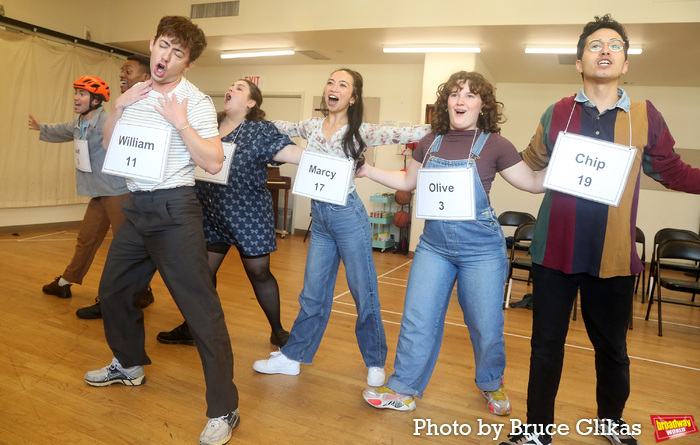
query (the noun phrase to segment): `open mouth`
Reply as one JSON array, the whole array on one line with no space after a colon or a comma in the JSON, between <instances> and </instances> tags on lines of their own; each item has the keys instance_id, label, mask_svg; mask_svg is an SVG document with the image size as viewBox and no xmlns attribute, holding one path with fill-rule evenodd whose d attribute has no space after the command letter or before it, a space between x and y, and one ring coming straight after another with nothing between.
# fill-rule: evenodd
<instances>
[{"instance_id":1,"label":"open mouth","mask_svg":"<svg viewBox=\"0 0 700 445\"><path fill-rule=\"evenodd\" d=\"M337 104L339 100L337 96L333 95L329 95L328 98L327 103L328 101L328 105L333 105Z\"/></svg>"},{"instance_id":2,"label":"open mouth","mask_svg":"<svg viewBox=\"0 0 700 445\"><path fill-rule=\"evenodd\" d=\"M225 102L227 102L231 100L231 94L229 93L228 92L225 96Z\"/></svg>"},{"instance_id":3,"label":"open mouth","mask_svg":"<svg viewBox=\"0 0 700 445\"><path fill-rule=\"evenodd\" d=\"M603 66L608 66L612 64L612 62L608 60L601 60L598 64L598 65Z\"/></svg>"},{"instance_id":4,"label":"open mouth","mask_svg":"<svg viewBox=\"0 0 700 445\"><path fill-rule=\"evenodd\" d=\"M463 115L468 111L464 110L460 110L456 109L454 110L457 115Z\"/></svg>"},{"instance_id":5,"label":"open mouth","mask_svg":"<svg viewBox=\"0 0 700 445\"><path fill-rule=\"evenodd\" d=\"M165 69L165 65L161 63L158 63L155 68L154 71L154 75L158 76L156 77L161 77L164 75Z\"/></svg>"}]
</instances>

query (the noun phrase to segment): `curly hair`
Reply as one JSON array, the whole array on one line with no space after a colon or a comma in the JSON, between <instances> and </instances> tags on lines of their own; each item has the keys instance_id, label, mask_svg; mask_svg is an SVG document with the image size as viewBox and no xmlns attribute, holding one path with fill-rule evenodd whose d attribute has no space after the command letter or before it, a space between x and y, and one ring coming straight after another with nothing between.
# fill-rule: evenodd
<instances>
[{"instance_id":1,"label":"curly hair","mask_svg":"<svg viewBox=\"0 0 700 445\"><path fill-rule=\"evenodd\" d=\"M362 91L363 89L363 77L359 72L347 68L343 68L332 71L331 75L342 70L351 76L353 80L353 90L352 94L356 102L347 109L348 124L348 128L343 138L343 150L346 156L356 161L356 168L359 168L364 162L364 153L366 145L361 135L359 130L363 122L364 114L364 107ZM320 106L320 109L324 116L328 116L329 111L325 99L325 94L323 94ZM360 146L356 147L355 143Z\"/></svg>"},{"instance_id":2,"label":"curly hair","mask_svg":"<svg viewBox=\"0 0 700 445\"><path fill-rule=\"evenodd\" d=\"M618 33L621 37L624 43L624 48L625 60L627 60L629 45L629 40L625 29L623 25L612 18L610 14L605 14L603 17L595 16L594 21L588 22L584 27L577 44L577 60L581 60L584 52L587 38L592 34L600 29L610 29Z\"/></svg>"},{"instance_id":3,"label":"curly hair","mask_svg":"<svg viewBox=\"0 0 700 445\"><path fill-rule=\"evenodd\" d=\"M162 36L168 36L173 38L173 43L180 43L190 50L189 57L190 62L195 61L201 54L207 45L206 38L203 31L187 17L181 16L165 16L160 20L154 40Z\"/></svg>"},{"instance_id":4,"label":"curly hair","mask_svg":"<svg viewBox=\"0 0 700 445\"><path fill-rule=\"evenodd\" d=\"M437 99L434 105L434 109L431 115L431 126L433 133L446 135L450 128L450 120L447 105L448 98L454 91L463 88L466 84L472 93L478 94L482 101L482 108L477 120L477 127L487 132L500 134L500 124L504 123L506 119L502 112L503 104L497 101L495 95L495 87L478 72L460 71L452 74L448 80L439 86L436 93Z\"/></svg>"}]
</instances>

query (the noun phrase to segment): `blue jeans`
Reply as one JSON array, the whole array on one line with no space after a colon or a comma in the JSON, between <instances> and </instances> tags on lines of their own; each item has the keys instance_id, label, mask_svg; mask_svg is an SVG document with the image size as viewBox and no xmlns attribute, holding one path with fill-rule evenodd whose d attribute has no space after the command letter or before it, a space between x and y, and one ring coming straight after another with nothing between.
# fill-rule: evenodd
<instances>
[{"instance_id":1,"label":"blue jeans","mask_svg":"<svg viewBox=\"0 0 700 445\"><path fill-rule=\"evenodd\" d=\"M398 393L421 397L428 384L437 360L443 336L445 316L455 282L457 286L458 300L471 338L476 368L475 384L483 391L497 391L502 383L506 362L503 329L504 320L502 307L504 286L507 273L507 258L503 233L491 208L480 212L477 221L447 221L429 220L417 246L408 282L404 310L394 366L395 372L388 380L387 386Z\"/></svg>"},{"instance_id":2,"label":"blue jeans","mask_svg":"<svg viewBox=\"0 0 700 445\"><path fill-rule=\"evenodd\" d=\"M289 340L281 350L286 357L310 365L319 346L330 316L340 259L344 263L348 285L356 306L358 315L355 328L358 345L367 367L384 367L387 350L385 334L381 318L376 271L372 255L372 235L367 213L356 192L351 192L345 207L312 200L312 227L304 278L304 286L299 298L300 310L291 330Z\"/></svg>"}]
</instances>

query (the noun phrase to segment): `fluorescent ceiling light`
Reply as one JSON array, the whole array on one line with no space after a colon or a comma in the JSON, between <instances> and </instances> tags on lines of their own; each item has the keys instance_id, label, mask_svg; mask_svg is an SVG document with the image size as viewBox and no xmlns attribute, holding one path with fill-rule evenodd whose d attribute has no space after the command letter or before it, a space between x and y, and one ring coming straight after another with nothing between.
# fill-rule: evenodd
<instances>
[{"instance_id":1,"label":"fluorescent ceiling light","mask_svg":"<svg viewBox=\"0 0 700 445\"><path fill-rule=\"evenodd\" d=\"M383 52L386 53L481 53L480 46L477 44L412 44L410 45L387 45L383 47Z\"/></svg>"},{"instance_id":2,"label":"fluorescent ceiling light","mask_svg":"<svg viewBox=\"0 0 700 445\"><path fill-rule=\"evenodd\" d=\"M532 54L577 54L577 47L568 45L548 45L526 44L525 47L525 53ZM629 45L628 54L642 54L642 45Z\"/></svg>"},{"instance_id":3,"label":"fluorescent ceiling light","mask_svg":"<svg viewBox=\"0 0 700 445\"><path fill-rule=\"evenodd\" d=\"M237 50L223 51L220 56L222 59L237 58L264 57L267 56L274 56L291 55L295 54L294 50L289 48L274 48L272 49L261 49L241 50Z\"/></svg>"}]
</instances>

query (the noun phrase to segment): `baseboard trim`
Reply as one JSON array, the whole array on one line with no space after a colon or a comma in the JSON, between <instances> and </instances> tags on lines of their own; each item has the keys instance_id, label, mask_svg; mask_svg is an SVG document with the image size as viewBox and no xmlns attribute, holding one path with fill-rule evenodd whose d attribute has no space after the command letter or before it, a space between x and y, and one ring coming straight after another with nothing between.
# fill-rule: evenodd
<instances>
[{"instance_id":1,"label":"baseboard trim","mask_svg":"<svg viewBox=\"0 0 700 445\"><path fill-rule=\"evenodd\" d=\"M72 221L36 224L9 226L0 227L0 235L11 234L26 232L43 232L50 231L71 230L80 228L82 220Z\"/></svg>"}]
</instances>

